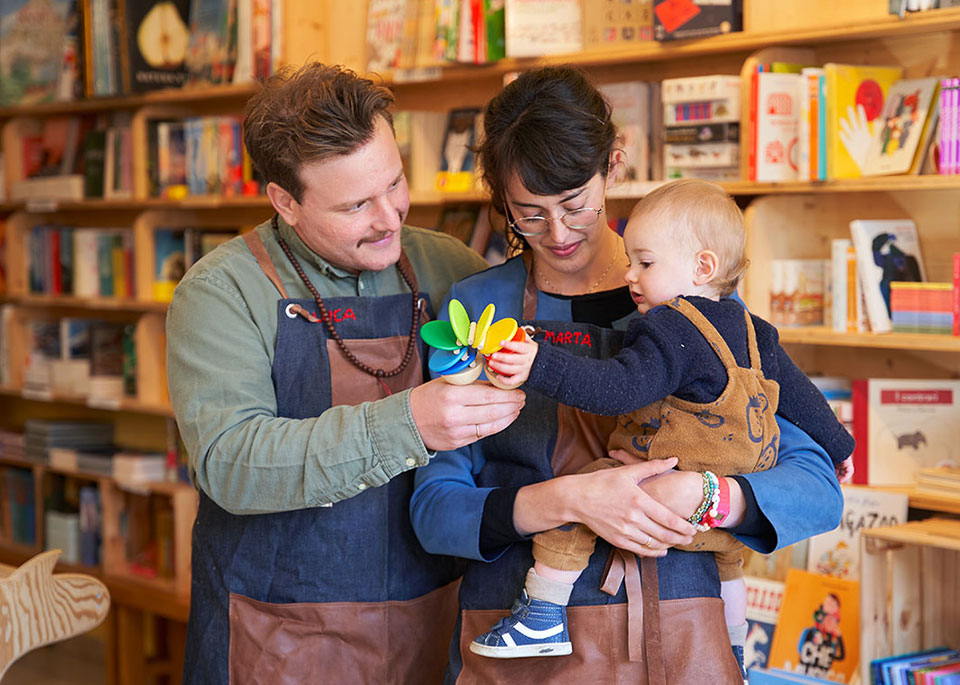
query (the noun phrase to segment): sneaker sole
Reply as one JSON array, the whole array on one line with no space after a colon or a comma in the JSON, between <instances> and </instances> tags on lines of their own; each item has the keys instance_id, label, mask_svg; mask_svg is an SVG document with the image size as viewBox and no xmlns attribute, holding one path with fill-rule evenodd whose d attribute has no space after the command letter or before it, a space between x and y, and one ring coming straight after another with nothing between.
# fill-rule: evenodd
<instances>
[{"instance_id":1,"label":"sneaker sole","mask_svg":"<svg viewBox=\"0 0 960 685\"><path fill-rule=\"evenodd\" d=\"M520 645L513 647L483 645L475 642L470 642L470 650L479 655L494 658L508 659L512 658L535 657L564 656L572 653L572 642L564 642L526 645Z\"/></svg>"}]
</instances>

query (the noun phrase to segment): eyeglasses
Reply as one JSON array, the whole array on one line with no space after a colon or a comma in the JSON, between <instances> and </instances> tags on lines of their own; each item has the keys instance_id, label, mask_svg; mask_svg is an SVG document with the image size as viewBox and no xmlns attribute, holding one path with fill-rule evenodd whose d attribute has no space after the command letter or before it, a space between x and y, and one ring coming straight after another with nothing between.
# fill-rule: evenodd
<instances>
[{"instance_id":1,"label":"eyeglasses","mask_svg":"<svg viewBox=\"0 0 960 685\"><path fill-rule=\"evenodd\" d=\"M568 228L574 230L585 230L596 224L604 208L582 208L567 212L556 218ZM511 221L508 225L518 233L524 236L539 236L548 230L552 217L534 216L532 217L524 217Z\"/></svg>"}]
</instances>

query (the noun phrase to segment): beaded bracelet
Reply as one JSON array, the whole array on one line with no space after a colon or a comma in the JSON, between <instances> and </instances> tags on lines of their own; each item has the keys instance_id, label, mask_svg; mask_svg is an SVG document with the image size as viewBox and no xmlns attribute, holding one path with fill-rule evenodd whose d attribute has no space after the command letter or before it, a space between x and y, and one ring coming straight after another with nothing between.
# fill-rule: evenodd
<instances>
[{"instance_id":1,"label":"beaded bracelet","mask_svg":"<svg viewBox=\"0 0 960 685\"><path fill-rule=\"evenodd\" d=\"M703 479L703 498L698 508L688 520L691 523L701 532L708 530L710 526L704 523L704 519L708 514L711 508L716 506L719 502L720 479L716 475L709 471L705 471L701 474Z\"/></svg>"},{"instance_id":2,"label":"beaded bracelet","mask_svg":"<svg viewBox=\"0 0 960 685\"><path fill-rule=\"evenodd\" d=\"M718 489L711 506L703 518L702 523L711 528L719 527L730 513L730 488L725 478L718 478Z\"/></svg>"}]
</instances>

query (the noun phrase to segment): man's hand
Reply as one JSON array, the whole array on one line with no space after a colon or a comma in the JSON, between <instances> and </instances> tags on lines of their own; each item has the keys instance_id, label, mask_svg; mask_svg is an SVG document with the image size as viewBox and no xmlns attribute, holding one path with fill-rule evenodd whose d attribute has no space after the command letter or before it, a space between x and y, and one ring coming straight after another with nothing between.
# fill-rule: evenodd
<instances>
[{"instance_id":1,"label":"man's hand","mask_svg":"<svg viewBox=\"0 0 960 685\"><path fill-rule=\"evenodd\" d=\"M525 402L525 394L518 390L502 390L485 383L476 383L464 386L455 386L438 378L413 389L410 394L410 407L413 418L425 446L431 450L452 450L471 443L482 437L501 431L516 419Z\"/></svg>"},{"instance_id":2,"label":"man's hand","mask_svg":"<svg viewBox=\"0 0 960 685\"><path fill-rule=\"evenodd\" d=\"M504 341L500 351L490 355L487 366L497 374L501 383L511 387L518 387L527 381L530 371L538 350L538 344L528 337L522 341Z\"/></svg>"}]
</instances>

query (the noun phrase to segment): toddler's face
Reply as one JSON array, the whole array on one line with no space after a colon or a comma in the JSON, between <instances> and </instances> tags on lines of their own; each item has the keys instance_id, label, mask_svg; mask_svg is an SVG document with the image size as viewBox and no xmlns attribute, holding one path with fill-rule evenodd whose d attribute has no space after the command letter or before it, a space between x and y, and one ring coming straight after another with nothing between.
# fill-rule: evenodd
<instances>
[{"instance_id":1,"label":"toddler's face","mask_svg":"<svg viewBox=\"0 0 960 685\"><path fill-rule=\"evenodd\" d=\"M662 224L662 220L655 216L642 215L629 221L624 233L624 242L630 265L625 278L633 299L641 313L645 313L654 306L682 295L700 294L701 288L694 283L697 266L697 251L685 241L677 240Z\"/></svg>"}]
</instances>

